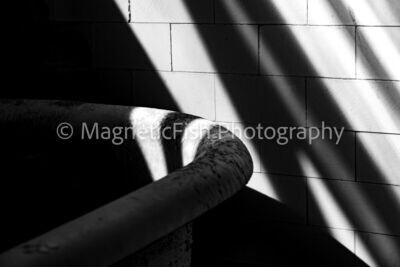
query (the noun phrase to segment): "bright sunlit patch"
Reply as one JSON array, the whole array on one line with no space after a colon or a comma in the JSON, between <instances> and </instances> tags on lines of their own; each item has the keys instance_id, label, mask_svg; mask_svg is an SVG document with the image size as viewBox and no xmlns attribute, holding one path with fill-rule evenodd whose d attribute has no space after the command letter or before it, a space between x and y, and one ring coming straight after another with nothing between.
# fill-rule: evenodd
<instances>
[{"instance_id":1,"label":"bright sunlit patch","mask_svg":"<svg viewBox=\"0 0 400 267\"><path fill-rule=\"evenodd\" d=\"M138 41L145 52L147 56L150 60L153 66L156 70L167 71L171 71L170 41L170 26L167 24L150 24L130 23L129 26L131 31Z\"/></svg>"},{"instance_id":2,"label":"bright sunlit patch","mask_svg":"<svg viewBox=\"0 0 400 267\"><path fill-rule=\"evenodd\" d=\"M202 117L209 120L215 120L214 86L214 74L178 72L158 72L158 74L164 83L165 87L167 88L177 105L180 112L191 114Z\"/></svg>"},{"instance_id":3,"label":"bright sunlit patch","mask_svg":"<svg viewBox=\"0 0 400 267\"><path fill-rule=\"evenodd\" d=\"M288 24L295 23L303 22L305 25L307 22L307 13L302 11L307 10L307 1L291 0L280 0L276 1L270 1L276 10L279 10L283 13L279 14L279 15L283 17Z\"/></svg>"},{"instance_id":4,"label":"bright sunlit patch","mask_svg":"<svg viewBox=\"0 0 400 267\"><path fill-rule=\"evenodd\" d=\"M358 25L397 25L399 21L398 13L400 6L398 0L381 0L377 1L375 0L357 0L347 1L341 0L343 5L347 4L349 8L354 15Z\"/></svg>"},{"instance_id":5,"label":"bright sunlit patch","mask_svg":"<svg viewBox=\"0 0 400 267\"><path fill-rule=\"evenodd\" d=\"M173 24L171 30L173 38L172 54L175 55L173 59L173 71L190 71L213 72L217 71L218 69L215 65L205 44L197 25L187 24ZM195 49L196 53L193 52L193 47L187 43L189 39L191 43L196 45ZM195 68L193 66L195 62Z\"/></svg>"},{"instance_id":6,"label":"bright sunlit patch","mask_svg":"<svg viewBox=\"0 0 400 267\"><path fill-rule=\"evenodd\" d=\"M193 161L200 143L202 139L206 136L210 129L213 123L209 121L201 119L197 119L192 121L186 126L182 139L182 155L183 165L185 166Z\"/></svg>"},{"instance_id":7,"label":"bright sunlit patch","mask_svg":"<svg viewBox=\"0 0 400 267\"><path fill-rule=\"evenodd\" d=\"M397 0L382 0L378 1L374 0L363 0L368 2L372 11L375 13L375 21L370 22L370 24L375 25L399 25L400 23L399 13L400 11L400 2ZM360 20L360 24L367 24L367 22L361 21ZM370 19L367 21L371 21Z\"/></svg>"},{"instance_id":8,"label":"bright sunlit patch","mask_svg":"<svg viewBox=\"0 0 400 267\"><path fill-rule=\"evenodd\" d=\"M162 143L159 137L160 131L159 127L162 120L168 112L161 110L149 109L137 107L139 108L133 108L130 115L130 120L135 132L135 139L141 151L153 179L153 180L157 180L167 175L168 171Z\"/></svg>"},{"instance_id":9,"label":"bright sunlit patch","mask_svg":"<svg viewBox=\"0 0 400 267\"><path fill-rule=\"evenodd\" d=\"M379 265L370 252L371 248L368 247L362 240L358 239L356 245L356 251L357 251L356 255L366 263L370 266L379 266Z\"/></svg>"},{"instance_id":10,"label":"bright sunlit patch","mask_svg":"<svg viewBox=\"0 0 400 267\"><path fill-rule=\"evenodd\" d=\"M269 197L278 201L282 201L281 200L275 189L275 187L271 181L268 174L264 173L253 173L253 174L250 180L247 185L250 188Z\"/></svg>"},{"instance_id":11,"label":"bright sunlit patch","mask_svg":"<svg viewBox=\"0 0 400 267\"><path fill-rule=\"evenodd\" d=\"M377 21L375 14L368 2L368 1L364 0L360 0L344 1L340 0L341 3L342 1L342 5L348 5L348 7L352 13L358 25L359 24L363 24L363 22L370 23L371 23L371 19L373 21Z\"/></svg>"},{"instance_id":12,"label":"bright sunlit patch","mask_svg":"<svg viewBox=\"0 0 400 267\"><path fill-rule=\"evenodd\" d=\"M336 240L350 251L353 253L354 253L354 232L350 230L340 229L335 229L329 228L328 230L330 233L334 238Z\"/></svg>"}]
</instances>

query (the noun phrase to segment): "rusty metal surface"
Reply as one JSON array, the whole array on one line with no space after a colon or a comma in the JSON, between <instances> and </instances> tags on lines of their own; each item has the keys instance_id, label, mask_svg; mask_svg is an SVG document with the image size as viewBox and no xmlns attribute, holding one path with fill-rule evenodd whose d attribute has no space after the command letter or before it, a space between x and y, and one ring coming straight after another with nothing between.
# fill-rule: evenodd
<instances>
[{"instance_id":1,"label":"rusty metal surface","mask_svg":"<svg viewBox=\"0 0 400 267\"><path fill-rule=\"evenodd\" d=\"M201 124L210 133L195 142L195 150L186 148L192 144L183 138L176 140L179 152L184 151L182 158L182 167L169 173L164 177L91 212L16 247L0 255L0 266L14 267L95 266L109 266L191 221L233 195L246 184L252 173L252 160L246 148L238 138L222 130L219 125L187 115L172 116L177 120L192 121ZM68 121L76 125L82 121L101 121L110 125L127 124L131 123L134 128L152 128L159 130L165 122L165 118L171 119L171 115L178 113L145 108L134 108L93 104L80 104L55 101L11 101L0 101L0 123L11 123L18 121L48 129L53 129L59 121ZM133 111L139 111L134 114L141 114L132 117ZM148 141L147 145L155 145ZM186 162L188 158L193 160Z\"/></svg>"}]
</instances>

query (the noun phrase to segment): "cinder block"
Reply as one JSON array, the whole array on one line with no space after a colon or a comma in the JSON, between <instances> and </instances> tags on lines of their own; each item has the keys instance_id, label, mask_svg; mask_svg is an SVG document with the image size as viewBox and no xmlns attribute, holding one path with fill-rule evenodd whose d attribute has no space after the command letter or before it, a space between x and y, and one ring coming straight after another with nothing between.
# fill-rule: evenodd
<instances>
[{"instance_id":1,"label":"cinder block","mask_svg":"<svg viewBox=\"0 0 400 267\"><path fill-rule=\"evenodd\" d=\"M204 0L200 1L196 0L170 0L166 1L162 0L131 0L132 22L149 22L172 23L212 23L214 19L213 16L213 0Z\"/></svg>"},{"instance_id":2,"label":"cinder block","mask_svg":"<svg viewBox=\"0 0 400 267\"><path fill-rule=\"evenodd\" d=\"M385 234L399 235L400 231L400 217L393 214L398 214L399 209L398 205L400 198L400 187L396 186L391 186L341 181L328 180L308 178L309 195L308 200L309 222L314 225L370 232Z\"/></svg>"},{"instance_id":3,"label":"cinder block","mask_svg":"<svg viewBox=\"0 0 400 267\"><path fill-rule=\"evenodd\" d=\"M261 28L260 37L260 65L261 73L275 75L293 75L326 77L355 78L355 58L354 27L339 26L335 27L305 26L265 26Z\"/></svg>"},{"instance_id":4,"label":"cinder block","mask_svg":"<svg viewBox=\"0 0 400 267\"><path fill-rule=\"evenodd\" d=\"M309 0L308 6L309 18L309 23L312 24L335 25L351 25L349 24L384 26L391 26L400 25L400 19L398 15L400 8L400 3L396 0L382 0L378 1L374 0L357 0L347 1L325 0Z\"/></svg>"},{"instance_id":5,"label":"cinder block","mask_svg":"<svg viewBox=\"0 0 400 267\"><path fill-rule=\"evenodd\" d=\"M366 131L396 133L400 133L400 119L399 115L400 109L400 82L380 81L344 80L328 79L309 79L307 83L307 94L308 118L314 117L314 121L309 120L308 125L320 125L321 121L325 121L328 124L340 127L344 126L348 129L359 131Z\"/></svg>"},{"instance_id":6,"label":"cinder block","mask_svg":"<svg viewBox=\"0 0 400 267\"><path fill-rule=\"evenodd\" d=\"M400 135L379 134L369 133L357 133L357 153L356 151L357 159L357 180L378 183L400 185Z\"/></svg>"},{"instance_id":7,"label":"cinder block","mask_svg":"<svg viewBox=\"0 0 400 267\"><path fill-rule=\"evenodd\" d=\"M202 117L211 120L215 119L214 81L214 74L192 73L168 72L135 72L133 81L134 85L134 94L135 102L141 105L170 109Z\"/></svg>"},{"instance_id":8,"label":"cinder block","mask_svg":"<svg viewBox=\"0 0 400 267\"><path fill-rule=\"evenodd\" d=\"M161 70L165 70L169 71L171 69L170 54L170 32L169 25L165 24L135 24L113 23L100 23L95 25L94 36L95 40L94 59L94 63L96 67L107 68L120 68Z\"/></svg>"},{"instance_id":9,"label":"cinder block","mask_svg":"<svg viewBox=\"0 0 400 267\"><path fill-rule=\"evenodd\" d=\"M127 22L129 15L128 0L115 0L111 1L107 0L55 0L53 5L54 11L54 19L62 21L102 21L100 22L108 21L112 21Z\"/></svg>"},{"instance_id":10,"label":"cinder block","mask_svg":"<svg viewBox=\"0 0 400 267\"><path fill-rule=\"evenodd\" d=\"M210 72L247 73L257 73L257 49L258 39L256 26L244 25L235 26L227 25L192 25L181 24L177 25L172 25L172 42L173 70L182 71Z\"/></svg>"},{"instance_id":11,"label":"cinder block","mask_svg":"<svg viewBox=\"0 0 400 267\"><path fill-rule=\"evenodd\" d=\"M400 80L400 53L399 49L400 43L400 27L359 27L357 30L357 78Z\"/></svg>"},{"instance_id":12,"label":"cinder block","mask_svg":"<svg viewBox=\"0 0 400 267\"><path fill-rule=\"evenodd\" d=\"M272 77L233 75L221 75L216 77L216 115L218 121L231 122L262 123L273 125L305 125L306 116L305 111L305 83L304 79L298 78Z\"/></svg>"},{"instance_id":13,"label":"cinder block","mask_svg":"<svg viewBox=\"0 0 400 267\"><path fill-rule=\"evenodd\" d=\"M400 238L393 236L383 235L368 233L356 233L355 245L356 255L362 260L369 266L374 267L388 266L398 267L400 263Z\"/></svg>"},{"instance_id":14,"label":"cinder block","mask_svg":"<svg viewBox=\"0 0 400 267\"><path fill-rule=\"evenodd\" d=\"M215 7L216 23L249 23L292 24L307 24L307 0L215 0Z\"/></svg>"}]
</instances>

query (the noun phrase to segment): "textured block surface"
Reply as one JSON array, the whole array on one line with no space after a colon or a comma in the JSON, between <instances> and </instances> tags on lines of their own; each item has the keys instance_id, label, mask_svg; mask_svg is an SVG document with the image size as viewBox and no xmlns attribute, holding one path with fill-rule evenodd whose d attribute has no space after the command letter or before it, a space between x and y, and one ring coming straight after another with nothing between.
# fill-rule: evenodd
<instances>
[{"instance_id":1,"label":"textured block surface","mask_svg":"<svg viewBox=\"0 0 400 267\"><path fill-rule=\"evenodd\" d=\"M354 28L341 26L335 27L303 26L263 26L260 30L260 64L261 72L265 74L280 75L299 75L348 78L355 77L355 59Z\"/></svg>"},{"instance_id":2,"label":"textured block surface","mask_svg":"<svg viewBox=\"0 0 400 267\"><path fill-rule=\"evenodd\" d=\"M325 79L310 79L307 83L307 94L308 118L314 117L314 121L309 120L309 125L319 125L321 121L340 127L344 126L348 129L362 131L400 133L400 118L399 114L400 110L400 82L372 81L345 80Z\"/></svg>"},{"instance_id":3,"label":"textured block surface","mask_svg":"<svg viewBox=\"0 0 400 267\"><path fill-rule=\"evenodd\" d=\"M361 27L357 29L357 77L365 79L381 79L400 80L400 53L399 49L400 43L400 27Z\"/></svg>"},{"instance_id":4,"label":"textured block surface","mask_svg":"<svg viewBox=\"0 0 400 267\"><path fill-rule=\"evenodd\" d=\"M308 6L309 18L309 24L343 25L355 24L362 25L370 25L389 26L400 25L400 20L398 16L400 9L400 3L396 0L354 0L348 1L326 0L309 0Z\"/></svg>"},{"instance_id":5,"label":"textured block surface","mask_svg":"<svg viewBox=\"0 0 400 267\"><path fill-rule=\"evenodd\" d=\"M94 57L95 67L144 69L171 70L170 41L170 32L169 25L163 24L136 24L102 23L95 25L94 36L95 42Z\"/></svg>"},{"instance_id":6,"label":"textured block surface","mask_svg":"<svg viewBox=\"0 0 400 267\"><path fill-rule=\"evenodd\" d=\"M132 12L132 22L180 23L209 23L213 22L213 0L204 0L200 1L194 0L170 0L166 1L162 0L131 0ZM192 15L192 11L195 11L196 15Z\"/></svg>"},{"instance_id":7,"label":"textured block surface","mask_svg":"<svg viewBox=\"0 0 400 267\"><path fill-rule=\"evenodd\" d=\"M181 24L183 25L172 25L172 45L173 69L180 71L212 72L247 73L257 73L257 26L251 26L241 25L236 26L222 25L204 25L198 26ZM248 36L249 40L243 39L244 35Z\"/></svg>"}]
</instances>

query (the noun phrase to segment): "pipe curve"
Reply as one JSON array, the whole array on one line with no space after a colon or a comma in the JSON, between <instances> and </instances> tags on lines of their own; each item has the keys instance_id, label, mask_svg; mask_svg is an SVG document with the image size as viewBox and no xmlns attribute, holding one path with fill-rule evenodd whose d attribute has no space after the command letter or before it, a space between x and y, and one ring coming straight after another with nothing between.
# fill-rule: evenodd
<instances>
[{"instance_id":1,"label":"pipe curve","mask_svg":"<svg viewBox=\"0 0 400 267\"><path fill-rule=\"evenodd\" d=\"M16 267L35 266L45 267L84 266L108 266L162 237L196 218L235 194L248 182L253 170L253 164L249 153L243 143L235 136L217 124L190 115L169 111L138 107L131 107L44 100L0 100L0 125L16 125L32 131L54 131L58 123L65 120L75 126L85 121L100 122L104 125L131 125L135 133L136 141L148 147L157 156L157 148L166 146L181 156L181 164L176 165L154 173L155 181L99 208L5 252L0 255L0 266ZM153 140L147 135L139 136L139 131L154 131L158 133L168 125L179 123L183 129L178 137L168 142L158 139ZM191 128L197 138L190 139L189 132ZM129 147L125 151L129 154Z\"/></svg>"}]
</instances>

